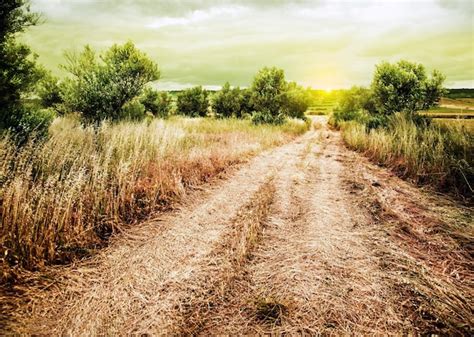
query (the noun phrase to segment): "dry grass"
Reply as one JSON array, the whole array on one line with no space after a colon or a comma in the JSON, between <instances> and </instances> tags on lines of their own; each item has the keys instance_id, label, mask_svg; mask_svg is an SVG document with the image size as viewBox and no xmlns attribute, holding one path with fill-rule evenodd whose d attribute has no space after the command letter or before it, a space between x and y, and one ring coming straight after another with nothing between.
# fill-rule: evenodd
<instances>
[{"instance_id":1,"label":"dry grass","mask_svg":"<svg viewBox=\"0 0 474 337\"><path fill-rule=\"evenodd\" d=\"M390 167L402 177L409 178L416 183L432 185L444 191L453 191L468 197L472 196L474 175L474 135L464 128L453 126L440 126L434 123L427 127L419 127L401 114L394 116L388 129L378 129L367 131L365 126L354 121L341 124L343 139L348 146L364 153L370 158L376 162Z\"/></svg>"},{"instance_id":2,"label":"dry grass","mask_svg":"<svg viewBox=\"0 0 474 337\"><path fill-rule=\"evenodd\" d=\"M379 174L377 178L370 173L365 173L365 179L373 182L375 178L382 183L375 187L359 179L359 184L367 186L359 195L363 207L372 202L375 207L371 207L374 219L378 224L378 231L382 233L384 240L372 240L371 245L380 259L380 267L387 281L392 284L391 289L398 294L401 311L406 312L405 317L420 334L463 335L472 334L473 321L472 316L474 296L472 292L474 281L472 274L472 241L474 237L474 229L472 221L472 209L459 207L456 203L437 196L428 196L407 185L398 186L394 184L396 178L388 176L384 177Z\"/></svg>"},{"instance_id":3,"label":"dry grass","mask_svg":"<svg viewBox=\"0 0 474 337\"><path fill-rule=\"evenodd\" d=\"M66 262L78 255L88 255L92 249L102 246L109 236L121 230L123 226L137 222L153 212L167 208L182 197L186 190L197 186L222 172L231 165L242 162L260 151L283 143L306 131L308 127L304 122L291 121L283 126L254 126L248 121L174 118L166 121L160 120L137 123L125 122L113 125L105 123L97 129L81 126L74 117L58 118L51 127L49 138L43 142L31 141L22 148L17 148L7 136L0 140L0 197L1 221L0 240L2 259L2 279L7 280L14 276L16 268L23 267L33 270L51 262Z\"/></svg>"}]
</instances>

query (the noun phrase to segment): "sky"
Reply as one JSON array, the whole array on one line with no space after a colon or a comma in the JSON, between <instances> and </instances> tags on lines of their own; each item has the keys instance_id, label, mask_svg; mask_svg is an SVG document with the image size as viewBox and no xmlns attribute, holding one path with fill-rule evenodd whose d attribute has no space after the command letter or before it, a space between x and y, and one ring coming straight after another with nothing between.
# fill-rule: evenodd
<instances>
[{"instance_id":1,"label":"sky","mask_svg":"<svg viewBox=\"0 0 474 337\"><path fill-rule=\"evenodd\" d=\"M425 64L427 70L438 69L447 76L446 87L474 87L474 0L353 1L305 0L240 0L234 1L218 0L31 0L33 11L42 13L43 23L30 29L22 38L39 56L39 61L58 75L63 75L57 65L64 63L64 51L80 51L86 43L99 50L130 40L157 62L162 75L156 86L162 90L179 89L195 85L203 85L209 88L216 88L228 81L233 85L249 86L256 71L265 66L276 66L284 69L287 79L318 89L334 89L369 84L376 64L384 60L392 62L405 59Z\"/></svg>"}]
</instances>

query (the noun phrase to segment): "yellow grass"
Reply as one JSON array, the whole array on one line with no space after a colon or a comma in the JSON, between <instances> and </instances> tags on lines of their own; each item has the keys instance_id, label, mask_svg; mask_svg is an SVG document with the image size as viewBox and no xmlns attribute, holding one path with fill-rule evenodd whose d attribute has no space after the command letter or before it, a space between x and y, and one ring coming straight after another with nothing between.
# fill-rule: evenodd
<instances>
[{"instance_id":1,"label":"yellow grass","mask_svg":"<svg viewBox=\"0 0 474 337\"><path fill-rule=\"evenodd\" d=\"M354 121L342 123L341 127L344 140L350 147L363 152L376 162L390 167L402 176L409 178L418 183L433 185L443 190L455 191L471 197L473 192L474 166L474 135L461 125L439 125L433 122L431 126L422 127L418 126L402 114L398 114L392 118L388 129L375 129L367 131L365 125Z\"/></svg>"},{"instance_id":2,"label":"yellow grass","mask_svg":"<svg viewBox=\"0 0 474 337\"><path fill-rule=\"evenodd\" d=\"M174 118L167 120L155 120L136 123L103 124L97 129L81 126L73 116L56 119L51 126L49 139L41 142L31 141L19 150L7 136L0 140L0 196L1 218L0 238L3 278L12 276L12 266L35 268L51 262L64 262L79 254L88 254L89 250L101 246L110 235L120 230L123 225L134 223L153 212L164 209L180 199L188 190L217 175L231 165L244 161L258 152L286 142L307 130L309 126L305 122L291 121L281 126L253 126L250 121Z\"/></svg>"}]
</instances>

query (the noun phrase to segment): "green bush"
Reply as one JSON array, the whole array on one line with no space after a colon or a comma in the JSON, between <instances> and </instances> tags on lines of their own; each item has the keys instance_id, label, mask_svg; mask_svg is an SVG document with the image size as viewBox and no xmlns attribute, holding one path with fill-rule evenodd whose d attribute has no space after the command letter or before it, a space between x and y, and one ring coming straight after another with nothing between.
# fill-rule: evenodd
<instances>
[{"instance_id":1,"label":"green bush","mask_svg":"<svg viewBox=\"0 0 474 337\"><path fill-rule=\"evenodd\" d=\"M193 88L185 90L178 95L177 102L177 112L180 114L191 117L205 117L208 112L209 103L208 96L208 91L199 86Z\"/></svg>"},{"instance_id":2,"label":"green bush","mask_svg":"<svg viewBox=\"0 0 474 337\"><path fill-rule=\"evenodd\" d=\"M257 111L252 114L252 122L255 124L272 124L279 125L283 124L286 120L286 116L282 113L279 114L275 116L269 111Z\"/></svg>"},{"instance_id":3,"label":"green bush","mask_svg":"<svg viewBox=\"0 0 474 337\"><path fill-rule=\"evenodd\" d=\"M230 88L230 83L226 82L220 91L215 94L212 104L212 107L216 117L222 118L237 117L242 117L241 108L241 94L239 88Z\"/></svg>"},{"instance_id":4,"label":"green bush","mask_svg":"<svg viewBox=\"0 0 474 337\"><path fill-rule=\"evenodd\" d=\"M269 123L280 124L286 114L287 94L287 85L285 78L284 71L275 67L270 68L265 67L256 74L251 87L252 93L251 100L254 111L252 119L255 123Z\"/></svg>"},{"instance_id":5,"label":"green bush","mask_svg":"<svg viewBox=\"0 0 474 337\"><path fill-rule=\"evenodd\" d=\"M308 91L303 88L299 86L294 82L290 82L288 85L287 91L286 112L289 117L297 118L305 120L306 119L305 112L307 111L310 104L311 98Z\"/></svg>"},{"instance_id":6,"label":"green bush","mask_svg":"<svg viewBox=\"0 0 474 337\"><path fill-rule=\"evenodd\" d=\"M336 110L343 113L347 113L354 112L360 110L364 110L370 113L375 113L376 111L374 99L371 90L363 87L355 86L350 89L342 92L339 97L338 104Z\"/></svg>"},{"instance_id":7,"label":"green bush","mask_svg":"<svg viewBox=\"0 0 474 337\"><path fill-rule=\"evenodd\" d=\"M98 122L104 119L116 120L122 117L122 106L139 95L143 90L147 83L158 79L160 75L157 65L149 59L147 55L139 51L131 41L123 45L114 45L98 58L88 45L80 55L66 54L68 64L62 67L72 75L64 81L64 88L62 92L62 97L69 111L80 112L86 121Z\"/></svg>"},{"instance_id":8,"label":"green bush","mask_svg":"<svg viewBox=\"0 0 474 337\"><path fill-rule=\"evenodd\" d=\"M60 110L59 105L63 103L61 95L61 90L58 78L54 76L49 72L45 72L43 78L38 82L36 90L37 95L40 96L41 106L45 108L53 108L56 110Z\"/></svg>"},{"instance_id":9,"label":"green bush","mask_svg":"<svg viewBox=\"0 0 474 337\"><path fill-rule=\"evenodd\" d=\"M34 109L24 108L24 111L22 112L22 116L14 130L20 141L23 140L33 133L38 137L43 137L47 135L49 127L54 119L57 115L55 110L51 108L41 109Z\"/></svg>"},{"instance_id":10,"label":"green bush","mask_svg":"<svg viewBox=\"0 0 474 337\"><path fill-rule=\"evenodd\" d=\"M144 105L137 99L136 98L124 104L120 111L120 119L139 120L145 118L146 114L146 109Z\"/></svg>"},{"instance_id":11,"label":"green bush","mask_svg":"<svg viewBox=\"0 0 474 337\"><path fill-rule=\"evenodd\" d=\"M253 113L254 109L254 107L252 103L252 91L249 87L245 89L240 89L240 109L239 113L237 117L242 118L249 116Z\"/></svg>"},{"instance_id":12,"label":"green bush","mask_svg":"<svg viewBox=\"0 0 474 337\"><path fill-rule=\"evenodd\" d=\"M442 85L445 78L441 73L435 70L432 74L431 79L427 77L425 69L423 65L402 60L395 64L391 64L387 62L383 62L377 66L371 86L376 109L379 114L390 115L399 112L404 112L413 114L420 110L428 109L433 106L436 105L444 92Z\"/></svg>"},{"instance_id":13,"label":"green bush","mask_svg":"<svg viewBox=\"0 0 474 337\"><path fill-rule=\"evenodd\" d=\"M146 111L151 113L156 117L164 118L168 117L171 111L172 103L172 99L170 95L166 92L159 92L147 87L140 98L140 103L145 107Z\"/></svg>"}]
</instances>

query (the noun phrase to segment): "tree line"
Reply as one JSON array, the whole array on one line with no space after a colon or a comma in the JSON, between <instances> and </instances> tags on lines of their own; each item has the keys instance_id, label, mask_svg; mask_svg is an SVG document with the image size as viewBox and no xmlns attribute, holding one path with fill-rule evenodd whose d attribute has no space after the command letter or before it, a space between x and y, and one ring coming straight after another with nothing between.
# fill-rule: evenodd
<instances>
[{"instance_id":1,"label":"tree line","mask_svg":"<svg viewBox=\"0 0 474 337\"><path fill-rule=\"evenodd\" d=\"M150 83L156 81L160 78L159 66L131 42L121 45L115 44L103 53L98 54L90 46L86 46L81 53L65 53L65 63L59 67L68 75L61 80L45 69L36 62L36 57L26 45L18 42L17 36L27 28L39 23L39 16L31 12L28 0L5 0L0 4L2 36L0 42L1 59L0 66L0 129L26 135L31 132L44 133L55 116L71 112L79 113L84 123L99 123L105 119L114 121L126 119L139 120L148 116L167 117L173 110L173 99L167 92L159 92L151 88ZM211 100L210 93L200 86L185 90L177 95L176 113L194 117L212 115L218 117L251 118L256 123L283 123L286 117L305 118L304 114L309 104L308 90L286 81L283 70L275 68L265 68L258 72L250 89L232 88L227 82Z\"/></svg>"}]
</instances>

